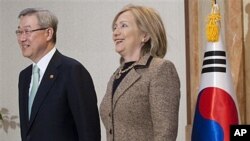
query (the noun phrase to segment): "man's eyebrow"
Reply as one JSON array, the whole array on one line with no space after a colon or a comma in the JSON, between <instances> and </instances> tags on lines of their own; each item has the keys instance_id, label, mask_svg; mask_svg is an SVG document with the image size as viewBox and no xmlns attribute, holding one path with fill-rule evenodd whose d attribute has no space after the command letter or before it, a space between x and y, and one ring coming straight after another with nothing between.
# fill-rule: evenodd
<instances>
[{"instance_id":1,"label":"man's eyebrow","mask_svg":"<svg viewBox=\"0 0 250 141\"><path fill-rule=\"evenodd\" d=\"M25 28L32 27L29 25L25 26L23 27ZM18 30L19 29L22 27L18 26Z\"/></svg>"}]
</instances>

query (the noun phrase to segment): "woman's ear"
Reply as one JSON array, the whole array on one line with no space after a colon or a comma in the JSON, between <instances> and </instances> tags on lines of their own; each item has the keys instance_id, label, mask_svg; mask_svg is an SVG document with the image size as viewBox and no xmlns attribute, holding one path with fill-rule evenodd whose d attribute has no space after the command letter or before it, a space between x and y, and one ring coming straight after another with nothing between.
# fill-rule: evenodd
<instances>
[{"instance_id":1,"label":"woman's ear","mask_svg":"<svg viewBox=\"0 0 250 141\"><path fill-rule=\"evenodd\" d=\"M147 41L151 38L150 37L147 33L145 34L144 35L142 40L142 44L143 43L149 42Z\"/></svg>"},{"instance_id":2,"label":"woman's ear","mask_svg":"<svg viewBox=\"0 0 250 141\"><path fill-rule=\"evenodd\" d=\"M51 40L53 37L54 32L53 28L49 27L50 28L46 29L47 41Z\"/></svg>"}]
</instances>

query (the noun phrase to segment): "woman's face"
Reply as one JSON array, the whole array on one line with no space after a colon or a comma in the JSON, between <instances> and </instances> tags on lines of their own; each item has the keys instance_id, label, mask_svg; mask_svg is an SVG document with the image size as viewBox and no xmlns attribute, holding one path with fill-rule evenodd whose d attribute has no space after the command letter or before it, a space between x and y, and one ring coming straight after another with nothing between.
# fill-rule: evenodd
<instances>
[{"instance_id":1,"label":"woman's face","mask_svg":"<svg viewBox=\"0 0 250 141\"><path fill-rule=\"evenodd\" d=\"M139 29L136 23L135 19L133 15L130 11L127 11L123 13L117 18L117 20L114 25L113 30L113 40L115 45L115 49L117 53L118 53L123 57L128 57L135 56L139 55L138 58L140 55L140 51L142 46L142 41L144 37L144 35Z\"/></svg>"}]
</instances>

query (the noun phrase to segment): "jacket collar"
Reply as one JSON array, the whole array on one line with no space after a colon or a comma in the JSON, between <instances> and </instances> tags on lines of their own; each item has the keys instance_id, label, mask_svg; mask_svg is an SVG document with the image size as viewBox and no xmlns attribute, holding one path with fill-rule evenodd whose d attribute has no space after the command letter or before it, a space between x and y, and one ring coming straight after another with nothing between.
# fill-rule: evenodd
<instances>
[{"instance_id":1,"label":"jacket collar","mask_svg":"<svg viewBox=\"0 0 250 141\"><path fill-rule=\"evenodd\" d=\"M137 63L136 61L136 66L135 64L136 68L139 67L148 67L153 57L149 54L151 53L148 53L146 54L140 58L140 59Z\"/></svg>"},{"instance_id":2,"label":"jacket collar","mask_svg":"<svg viewBox=\"0 0 250 141\"><path fill-rule=\"evenodd\" d=\"M121 81L120 85L121 86L116 89L113 99L113 106L114 108L119 98L123 95L125 91L135 83L141 76L136 70L136 69L143 68L147 68L149 65L153 57L149 54L145 54L139 61L137 61L135 66L133 70L132 68L125 78ZM112 77L111 80L110 84L113 84L115 77L120 69L123 67L124 63L117 69L117 70ZM110 96L112 92L112 87L111 87L107 89L110 91Z\"/></svg>"},{"instance_id":3,"label":"jacket collar","mask_svg":"<svg viewBox=\"0 0 250 141\"><path fill-rule=\"evenodd\" d=\"M147 53L138 60L140 61L135 62L135 68L134 66L135 69L140 68L147 68L149 65L153 57L149 54L151 53ZM119 69L123 68L123 67L125 63L124 61L117 70L116 73Z\"/></svg>"}]
</instances>

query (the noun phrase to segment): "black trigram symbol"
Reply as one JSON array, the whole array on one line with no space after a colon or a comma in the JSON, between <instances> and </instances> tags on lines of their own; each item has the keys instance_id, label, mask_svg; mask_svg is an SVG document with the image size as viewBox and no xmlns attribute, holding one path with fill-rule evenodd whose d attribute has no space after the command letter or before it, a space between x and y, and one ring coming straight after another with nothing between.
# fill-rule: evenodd
<instances>
[{"instance_id":1,"label":"black trigram symbol","mask_svg":"<svg viewBox=\"0 0 250 141\"><path fill-rule=\"evenodd\" d=\"M226 55L225 51L207 51L209 52L205 52L204 57L203 65L202 69L202 73L215 72L221 72L226 73Z\"/></svg>"}]
</instances>

